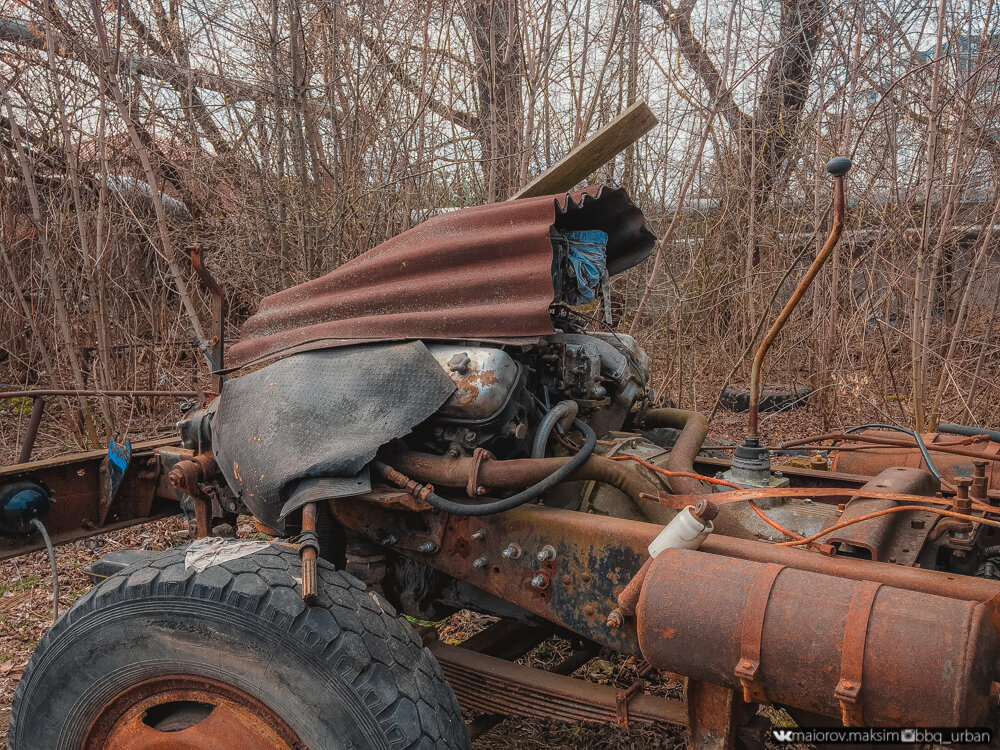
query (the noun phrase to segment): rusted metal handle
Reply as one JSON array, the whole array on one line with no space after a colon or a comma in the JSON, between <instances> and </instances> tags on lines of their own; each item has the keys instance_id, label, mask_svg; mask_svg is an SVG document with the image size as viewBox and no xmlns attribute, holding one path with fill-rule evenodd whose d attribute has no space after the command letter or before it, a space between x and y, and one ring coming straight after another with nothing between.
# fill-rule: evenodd
<instances>
[{"instance_id":1,"label":"rusted metal handle","mask_svg":"<svg viewBox=\"0 0 1000 750\"><path fill-rule=\"evenodd\" d=\"M225 343L224 336L226 313L225 295L222 288L204 263L202 256L202 246L198 243L191 243L184 248L191 258L192 264L201 281L208 289L212 296L213 338L211 345L211 353L212 363L216 372L212 377L213 381L213 388L217 394L221 391L223 377L220 371L224 369L224 363Z\"/></svg>"},{"instance_id":2,"label":"rusted metal handle","mask_svg":"<svg viewBox=\"0 0 1000 750\"><path fill-rule=\"evenodd\" d=\"M316 531L317 508L315 502L311 502L302 507L302 529L303 537L309 536L303 542L300 551L302 581L301 598L307 603L314 602L318 594Z\"/></svg>"},{"instance_id":3,"label":"rusted metal handle","mask_svg":"<svg viewBox=\"0 0 1000 750\"><path fill-rule=\"evenodd\" d=\"M753 359L750 383L748 437L759 438L759 413L762 363L768 350L825 263L829 259L841 236L845 218L845 199L843 178L851 166L851 162L844 157L836 157L827 164L827 169L834 177L833 221L830 233L824 245L799 283L761 343Z\"/></svg>"}]
</instances>

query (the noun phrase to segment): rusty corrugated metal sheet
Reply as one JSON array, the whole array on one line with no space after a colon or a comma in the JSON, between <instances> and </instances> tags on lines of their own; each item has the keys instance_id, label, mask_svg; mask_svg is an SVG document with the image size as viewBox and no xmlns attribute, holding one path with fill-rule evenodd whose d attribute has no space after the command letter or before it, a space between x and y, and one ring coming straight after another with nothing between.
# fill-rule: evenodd
<instances>
[{"instance_id":1,"label":"rusty corrugated metal sheet","mask_svg":"<svg viewBox=\"0 0 1000 750\"><path fill-rule=\"evenodd\" d=\"M531 339L553 332L548 310L554 295L552 272L553 254L549 231L553 224L564 230L599 229L609 234L608 267L612 275L645 260L656 241L643 215L624 190L593 186L577 193L533 198L478 206L436 217L382 244L324 276L265 298L256 314L245 322L240 341L229 351L229 366L236 368L291 352L379 340L420 339Z\"/></svg>"}]
</instances>

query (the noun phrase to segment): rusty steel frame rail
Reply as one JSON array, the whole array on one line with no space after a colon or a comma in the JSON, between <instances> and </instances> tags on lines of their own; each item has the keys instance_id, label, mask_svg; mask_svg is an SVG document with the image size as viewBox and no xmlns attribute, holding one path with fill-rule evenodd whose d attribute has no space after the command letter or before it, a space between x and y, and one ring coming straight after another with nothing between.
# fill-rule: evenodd
<instances>
[{"instance_id":1,"label":"rusty steel frame rail","mask_svg":"<svg viewBox=\"0 0 1000 750\"><path fill-rule=\"evenodd\" d=\"M653 620L648 608L611 626L608 616L649 555L645 549L662 528L657 525L538 506L524 506L497 516L440 518L441 514L399 511L358 498L331 500L331 510L336 521L403 555L620 653L643 657L659 668L707 680L706 673L688 672L665 643L660 651L649 644L683 623L674 611L674 626ZM938 635L951 651L938 655L946 659L960 644L966 621L973 622L986 639L977 646L990 664L991 638L983 629L998 613L1000 582L856 559L847 560L763 543L713 535L702 545L702 551L686 553L705 571L754 569L798 571L787 576L799 598L821 585L832 602L849 590L867 591L883 586L880 622L894 622L909 634L942 628ZM813 653L829 662L831 645L821 647L799 634L798 640L781 648L796 648L795 664L777 671L773 661L764 668L780 675L786 691L795 669L807 665ZM954 616L935 625L898 618L910 601ZM939 696L912 683L927 676L895 670L901 691L917 691L932 703ZM682 569L673 569L666 580L656 581L655 601L667 603L670 588L685 578ZM739 620L740 592L732 586L750 583L727 572L730 587L727 614ZM692 613L715 600L711 588L688 587ZM840 707L831 691L821 709L828 716L839 716ZM842 608L830 613L830 627L841 627ZM939 690L962 691L962 681L955 679ZM644 595L659 576L651 575L642 587ZM753 605L763 614L770 596ZM943 716L947 722L963 718L955 711ZM689 639L693 620L689 616L683 624ZM980 696L980 678L968 687ZM883 696L887 683L871 683ZM971 653L956 653L966 666ZM891 714L874 713L878 721L887 721ZM834 636L852 642L850 633ZM754 700L752 690L743 700ZM877 647L886 649L884 637Z\"/></svg>"},{"instance_id":2,"label":"rusty steel frame rail","mask_svg":"<svg viewBox=\"0 0 1000 750\"><path fill-rule=\"evenodd\" d=\"M169 470L179 461L190 456L190 452L178 447L175 439L145 441L134 444L130 463L123 477L119 492L113 498L107 495L107 451L96 450L50 459L0 467L0 486L8 481L27 480L38 483L51 494L53 501L52 511L42 518L54 544L62 544L109 531L124 528L178 513L182 494L168 483ZM38 536L0 536L0 561L44 547Z\"/></svg>"},{"instance_id":3,"label":"rusty steel frame rail","mask_svg":"<svg viewBox=\"0 0 1000 750\"><path fill-rule=\"evenodd\" d=\"M606 517L541 506L525 506L492 517L450 517L443 523L433 520L445 514L425 513L421 532L403 532L400 512L352 498L331 501L332 514L340 523L379 542L392 536L395 550L464 582L495 595L553 623L623 653L639 655L634 623L613 631L606 627L607 616L617 605L619 596L648 557L647 547L662 529L658 524ZM896 588L963 601L1000 603L1000 581L851 558L830 557L813 552L713 534L700 547L707 554L768 563L858 581L871 580ZM431 554L419 553L420 542L429 538L439 550ZM517 556L503 554L513 544L517 549ZM407 525L421 529L421 523L407 519ZM537 557L547 546L553 550L541 559ZM532 584L537 576L542 576L541 586ZM485 556L483 564L472 564Z\"/></svg>"}]
</instances>

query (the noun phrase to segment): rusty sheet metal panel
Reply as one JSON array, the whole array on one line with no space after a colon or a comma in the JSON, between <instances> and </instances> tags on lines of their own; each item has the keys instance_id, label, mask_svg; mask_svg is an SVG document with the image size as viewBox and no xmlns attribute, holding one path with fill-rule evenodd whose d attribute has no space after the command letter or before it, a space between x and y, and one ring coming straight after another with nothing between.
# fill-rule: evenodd
<instances>
[{"instance_id":1,"label":"rusty sheet metal panel","mask_svg":"<svg viewBox=\"0 0 1000 750\"><path fill-rule=\"evenodd\" d=\"M962 438L953 434L929 433L922 436L934 463L946 480L954 482L957 477L973 477L975 457L967 455L959 455L934 451L934 445L938 443L950 444L963 452L981 455L983 459L989 459L986 468L986 473L989 493L1000 495L1000 461L994 459L1000 457L1000 443L989 441L955 446ZM859 445L857 450L835 452L831 467L833 471L875 476L887 468L895 466L926 468L917 447L879 447ZM873 437L884 437L886 432L869 431L862 433Z\"/></svg>"},{"instance_id":2,"label":"rusty sheet metal panel","mask_svg":"<svg viewBox=\"0 0 1000 750\"><path fill-rule=\"evenodd\" d=\"M488 204L438 216L378 246L324 276L264 298L258 312L244 323L241 340L229 350L229 367L241 367L279 354L378 340L421 339L467 339L488 340L536 338L553 332L548 310L554 296L552 276L553 252L549 231L554 225L564 230L599 229L608 233L608 273L615 274L645 260L656 242L643 215L624 190L594 186L577 193Z\"/></svg>"},{"instance_id":3,"label":"rusty sheet metal panel","mask_svg":"<svg viewBox=\"0 0 1000 750\"><path fill-rule=\"evenodd\" d=\"M838 547L841 553L850 551L876 561L886 561L908 566L914 564L929 533L938 517L931 513L910 511L903 513L895 513L863 521L835 532L823 541ZM915 468L893 467L885 470L863 487L861 492L847 504L843 514L836 522L843 522L898 505L893 500L864 497L863 491L881 491L933 496L940 488L940 483L927 471Z\"/></svg>"},{"instance_id":4,"label":"rusty sheet metal panel","mask_svg":"<svg viewBox=\"0 0 1000 750\"><path fill-rule=\"evenodd\" d=\"M997 635L985 605L893 588L870 581L847 580L769 563L730 559L697 551L673 549L660 553L649 570L637 610L638 639L643 656L656 667L740 690L754 702L771 701L869 726L984 726L989 713L990 693L998 651Z\"/></svg>"}]
</instances>

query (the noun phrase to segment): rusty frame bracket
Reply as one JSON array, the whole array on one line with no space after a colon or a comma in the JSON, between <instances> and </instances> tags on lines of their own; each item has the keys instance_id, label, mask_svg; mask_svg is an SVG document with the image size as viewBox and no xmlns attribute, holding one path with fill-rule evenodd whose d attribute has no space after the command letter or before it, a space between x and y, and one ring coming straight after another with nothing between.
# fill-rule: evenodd
<instances>
[{"instance_id":1,"label":"rusty frame bracket","mask_svg":"<svg viewBox=\"0 0 1000 750\"><path fill-rule=\"evenodd\" d=\"M743 700L747 703L756 703L769 704L758 676L760 661L764 622L767 608L775 582L785 566L774 563L769 563L762 567L752 582L743 616L740 659L734 671L743 688Z\"/></svg>"},{"instance_id":2,"label":"rusty frame bracket","mask_svg":"<svg viewBox=\"0 0 1000 750\"><path fill-rule=\"evenodd\" d=\"M864 726L861 696L864 657L866 650L868 628L871 614L881 584L876 582L865 582L858 587L850 603L844 630L840 679L834 693L841 706L842 712L842 721L845 726Z\"/></svg>"},{"instance_id":3,"label":"rusty frame bracket","mask_svg":"<svg viewBox=\"0 0 1000 750\"><path fill-rule=\"evenodd\" d=\"M690 747L700 750L734 750L740 724L753 713L747 705L741 702L737 692L729 688L685 677L685 699Z\"/></svg>"}]
</instances>

